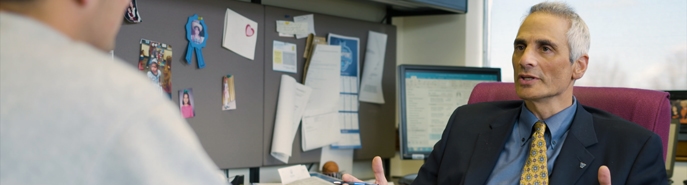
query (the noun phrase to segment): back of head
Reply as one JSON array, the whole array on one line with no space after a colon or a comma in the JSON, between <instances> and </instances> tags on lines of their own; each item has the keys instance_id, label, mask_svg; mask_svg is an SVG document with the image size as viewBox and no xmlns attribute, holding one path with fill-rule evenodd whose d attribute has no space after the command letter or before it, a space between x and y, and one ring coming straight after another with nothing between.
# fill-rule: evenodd
<instances>
[{"instance_id":1,"label":"back of head","mask_svg":"<svg viewBox=\"0 0 687 185\"><path fill-rule=\"evenodd\" d=\"M0 0L0 11L12 13L31 18L50 27L73 40L87 43L88 44L103 51L108 51L113 49L116 36L123 19L126 6L131 0L25 0Z\"/></svg>"},{"instance_id":2,"label":"back of head","mask_svg":"<svg viewBox=\"0 0 687 185\"><path fill-rule=\"evenodd\" d=\"M545 13L554 15L565 19L570 22L570 27L567 33L568 45L570 49L570 61L571 63L588 52L590 45L590 35L589 30L586 24L582 18L574 11L574 9L565 3L561 2L542 2L531 7L528 15L536 13Z\"/></svg>"}]
</instances>

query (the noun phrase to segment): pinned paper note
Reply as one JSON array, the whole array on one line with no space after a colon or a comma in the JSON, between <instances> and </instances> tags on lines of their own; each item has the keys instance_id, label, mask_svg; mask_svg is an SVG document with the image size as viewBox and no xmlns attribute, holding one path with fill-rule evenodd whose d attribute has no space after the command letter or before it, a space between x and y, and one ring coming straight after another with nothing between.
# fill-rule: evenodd
<instances>
[{"instance_id":1,"label":"pinned paper note","mask_svg":"<svg viewBox=\"0 0 687 185\"><path fill-rule=\"evenodd\" d=\"M308 25L307 24L308 33L304 34L298 34L296 35L297 39L300 39L308 37L309 34L315 34L314 16L313 14L309 14L307 15L295 16L294 18L294 22L298 23L303 22L307 23Z\"/></svg>"},{"instance_id":2,"label":"pinned paper note","mask_svg":"<svg viewBox=\"0 0 687 185\"><path fill-rule=\"evenodd\" d=\"M297 48L296 44L283 42L275 40L273 42L273 70L293 73L297 73L297 56L296 52Z\"/></svg>"},{"instance_id":3,"label":"pinned paper note","mask_svg":"<svg viewBox=\"0 0 687 185\"><path fill-rule=\"evenodd\" d=\"M370 31L368 37L367 48L365 56L365 68L360 88L359 101L382 104L385 103L382 90L382 80L384 61L386 50L387 34Z\"/></svg>"},{"instance_id":4,"label":"pinned paper note","mask_svg":"<svg viewBox=\"0 0 687 185\"><path fill-rule=\"evenodd\" d=\"M337 112L328 113L319 115L303 117L301 129L302 135L302 143L301 143L303 151L308 151L326 146L327 146L340 140L341 137L339 121L337 121L338 116Z\"/></svg>"},{"instance_id":5,"label":"pinned paper note","mask_svg":"<svg viewBox=\"0 0 687 185\"><path fill-rule=\"evenodd\" d=\"M305 110L302 125L302 147L303 151L307 151L325 146L337 141L340 139L340 127L338 119L339 85L341 76L339 74L341 67L340 63L341 53L341 46L320 45L316 45L310 63L308 74L305 80L305 85L313 89L312 93Z\"/></svg>"},{"instance_id":6,"label":"pinned paper note","mask_svg":"<svg viewBox=\"0 0 687 185\"><path fill-rule=\"evenodd\" d=\"M227 9L225 16L225 25L224 30L223 41L222 45L223 47L251 60L254 60L257 40L258 34L258 23L243 16L237 13L230 9Z\"/></svg>"},{"instance_id":7,"label":"pinned paper note","mask_svg":"<svg viewBox=\"0 0 687 185\"><path fill-rule=\"evenodd\" d=\"M287 34L291 35L296 34L303 34L307 35L309 33L308 30L308 23L306 22L295 22L278 20L277 22L276 20L277 28L277 32L281 34Z\"/></svg>"},{"instance_id":8,"label":"pinned paper note","mask_svg":"<svg viewBox=\"0 0 687 185\"><path fill-rule=\"evenodd\" d=\"M312 89L297 82L293 77L286 75L282 75L279 93L276 116L271 149L271 155L284 163L287 163L292 154L292 145L306 105L309 99Z\"/></svg>"},{"instance_id":9,"label":"pinned paper note","mask_svg":"<svg viewBox=\"0 0 687 185\"><path fill-rule=\"evenodd\" d=\"M306 108L305 116L314 116L334 112L338 112L339 92L340 88L339 84L340 80L339 72L341 68L340 62L341 54L341 46L317 45L313 51L312 59L309 68L308 75L304 82L306 86L313 88L313 94Z\"/></svg>"},{"instance_id":10,"label":"pinned paper note","mask_svg":"<svg viewBox=\"0 0 687 185\"><path fill-rule=\"evenodd\" d=\"M337 45L341 46L341 55L339 60L341 65L340 76L340 84L341 86L339 108L339 122L341 125L341 137L339 142L333 144L331 148L338 149L352 148L357 149L362 147L360 139L360 130L358 116L359 116L358 93L360 71L359 52L359 48L360 38L333 34L330 33L327 40L330 45Z\"/></svg>"}]
</instances>

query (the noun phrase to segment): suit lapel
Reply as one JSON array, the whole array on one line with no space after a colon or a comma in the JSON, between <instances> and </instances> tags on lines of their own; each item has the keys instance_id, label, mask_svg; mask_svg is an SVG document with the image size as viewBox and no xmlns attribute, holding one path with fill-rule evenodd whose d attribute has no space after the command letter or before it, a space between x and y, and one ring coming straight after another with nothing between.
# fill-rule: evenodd
<instances>
[{"instance_id":1,"label":"suit lapel","mask_svg":"<svg viewBox=\"0 0 687 185\"><path fill-rule=\"evenodd\" d=\"M550 184L574 184L586 170L590 168L590 164L594 161L595 157L586 148L597 143L598 142L594 128L593 123L592 115L584 109L582 105L578 104L576 113L567 136L551 173Z\"/></svg>"},{"instance_id":2,"label":"suit lapel","mask_svg":"<svg viewBox=\"0 0 687 185\"><path fill-rule=\"evenodd\" d=\"M515 109L508 110L501 114L494 116L494 119L486 119L490 126L490 130L479 134L470 161L463 184L485 184L493 169L506 142L512 131L515 120L520 111L519 107Z\"/></svg>"}]
</instances>

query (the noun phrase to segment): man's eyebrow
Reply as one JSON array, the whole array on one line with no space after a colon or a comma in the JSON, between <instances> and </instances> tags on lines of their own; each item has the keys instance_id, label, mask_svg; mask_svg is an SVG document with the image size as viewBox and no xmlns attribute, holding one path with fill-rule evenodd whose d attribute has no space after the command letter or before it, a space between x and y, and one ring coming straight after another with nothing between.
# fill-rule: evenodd
<instances>
[{"instance_id":1,"label":"man's eyebrow","mask_svg":"<svg viewBox=\"0 0 687 185\"><path fill-rule=\"evenodd\" d=\"M526 45L526 41L523 39L515 39L513 46L514 45Z\"/></svg>"},{"instance_id":2,"label":"man's eyebrow","mask_svg":"<svg viewBox=\"0 0 687 185\"><path fill-rule=\"evenodd\" d=\"M545 39L539 39L535 41L539 46L549 45L550 46L554 48L558 48L558 46L554 43L549 40Z\"/></svg>"}]
</instances>

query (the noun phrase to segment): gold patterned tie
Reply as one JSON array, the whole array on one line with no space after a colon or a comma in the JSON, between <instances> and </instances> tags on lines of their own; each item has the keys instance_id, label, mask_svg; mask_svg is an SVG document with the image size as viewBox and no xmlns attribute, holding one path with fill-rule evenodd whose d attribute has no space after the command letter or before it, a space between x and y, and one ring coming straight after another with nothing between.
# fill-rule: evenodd
<instances>
[{"instance_id":1,"label":"gold patterned tie","mask_svg":"<svg viewBox=\"0 0 687 185\"><path fill-rule=\"evenodd\" d=\"M547 149L544 134L546 129L546 125L543 122L539 121L534 124L534 131L532 135L532 141L530 147L529 154L526 163L523 168L520 181L520 185L548 185L547 153Z\"/></svg>"}]
</instances>

